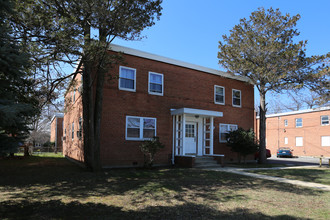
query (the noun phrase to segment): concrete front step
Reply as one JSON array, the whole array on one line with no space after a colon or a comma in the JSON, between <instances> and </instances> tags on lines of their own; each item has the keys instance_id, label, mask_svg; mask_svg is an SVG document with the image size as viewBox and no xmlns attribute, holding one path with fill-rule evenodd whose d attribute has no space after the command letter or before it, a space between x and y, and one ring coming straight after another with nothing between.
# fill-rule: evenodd
<instances>
[{"instance_id":1,"label":"concrete front step","mask_svg":"<svg viewBox=\"0 0 330 220\"><path fill-rule=\"evenodd\" d=\"M195 161L194 167L197 168L213 167L217 167L221 165L216 163L218 162L212 157L197 157L196 156Z\"/></svg>"}]
</instances>

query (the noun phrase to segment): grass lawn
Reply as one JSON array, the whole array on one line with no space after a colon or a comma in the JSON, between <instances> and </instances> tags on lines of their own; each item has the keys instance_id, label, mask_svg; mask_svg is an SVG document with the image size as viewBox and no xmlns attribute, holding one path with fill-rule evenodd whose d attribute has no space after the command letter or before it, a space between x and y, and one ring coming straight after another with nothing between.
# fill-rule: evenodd
<instances>
[{"instance_id":1,"label":"grass lawn","mask_svg":"<svg viewBox=\"0 0 330 220\"><path fill-rule=\"evenodd\" d=\"M322 184L330 185L330 169L328 168L316 168L310 169L304 168L306 169L295 169L267 170L263 170L247 171L250 172L272 176L281 177L289 179L299 180L309 182L321 183Z\"/></svg>"},{"instance_id":2,"label":"grass lawn","mask_svg":"<svg viewBox=\"0 0 330 220\"><path fill-rule=\"evenodd\" d=\"M222 172L217 172L194 169L181 169L163 168L150 170L136 169L117 169L96 173L88 172L69 162L64 158L38 157L33 156L28 159L20 159L0 160L0 219L330 219L330 193L326 192L258 179Z\"/></svg>"}]
</instances>

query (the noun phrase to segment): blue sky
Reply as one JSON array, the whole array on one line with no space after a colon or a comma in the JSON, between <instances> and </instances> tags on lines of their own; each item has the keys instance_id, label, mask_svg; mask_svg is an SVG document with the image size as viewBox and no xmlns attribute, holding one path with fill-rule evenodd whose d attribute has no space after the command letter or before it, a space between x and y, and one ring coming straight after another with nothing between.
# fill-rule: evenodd
<instances>
[{"instance_id":1,"label":"blue sky","mask_svg":"<svg viewBox=\"0 0 330 220\"><path fill-rule=\"evenodd\" d=\"M297 28L300 32L300 36L296 40L308 40L307 51L307 55L318 55L330 52L330 0L198 0L164 0L162 5L163 9L161 18L154 26L144 31L145 38L139 41L124 41L117 38L113 43L171 58L207 67L220 70L224 70L218 64L217 54L218 50L218 43L224 34L228 35L230 30L238 23L240 18L248 18L252 12L256 10L260 7L267 9L270 7L279 8L282 13L288 13L292 15L300 14L302 18L298 21ZM255 94L257 102L258 100L258 93Z\"/></svg>"}]
</instances>

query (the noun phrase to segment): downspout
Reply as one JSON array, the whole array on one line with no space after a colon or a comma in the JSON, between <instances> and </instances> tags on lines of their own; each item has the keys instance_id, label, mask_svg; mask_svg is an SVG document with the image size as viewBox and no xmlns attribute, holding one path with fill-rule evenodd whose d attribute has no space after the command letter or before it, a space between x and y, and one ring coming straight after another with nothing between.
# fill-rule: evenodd
<instances>
[{"instance_id":1,"label":"downspout","mask_svg":"<svg viewBox=\"0 0 330 220\"><path fill-rule=\"evenodd\" d=\"M175 140L176 142L175 135L176 133L175 128L176 130L175 126L176 128L175 123L176 123L175 121L175 117L177 117L173 115L172 117L173 119L173 138L172 142L173 140L172 147L172 165L176 164L175 163L175 156L174 158L175 152Z\"/></svg>"},{"instance_id":2,"label":"downspout","mask_svg":"<svg viewBox=\"0 0 330 220\"><path fill-rule=\"evenodd\" d=\"M57 152L57 141L58 135L57 137L58 130L58 126L57 128L58 124L58 119L59 118L55 117L56 121L55 128L55 149L54 150L56 154Z\"/></svg>"}]
</instances>

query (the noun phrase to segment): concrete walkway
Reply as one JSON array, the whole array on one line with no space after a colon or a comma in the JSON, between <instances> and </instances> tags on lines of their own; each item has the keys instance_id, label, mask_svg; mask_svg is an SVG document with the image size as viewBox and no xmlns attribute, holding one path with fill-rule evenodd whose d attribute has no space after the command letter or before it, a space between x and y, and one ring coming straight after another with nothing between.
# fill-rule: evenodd
<instances>
[{"instance_id":1,"label":"concrete walkway","mask_svg":"<svg viewBox=\"0 0 330 220\"><path fill-rule=\"evenodd\" d=\"M256 178L263 179L280 182L285 183L287 183L300 186L313 188L326 191L330 191L330 186L322 184L310 182L306 182L298 180L294 180L278 177L276 177L264 175L253 173L246 172L244 171L253 170L259 170L280 169L293 169L306 168L308 167L304 166L298 167L286 167L266 168L235 168L229 167L221 168L223 167L203 168L205 169L215 171L227 172L242 175L248 176ZM310 166L309 168L315 168L318 166Z\"/></svg>"}]
</instances>

